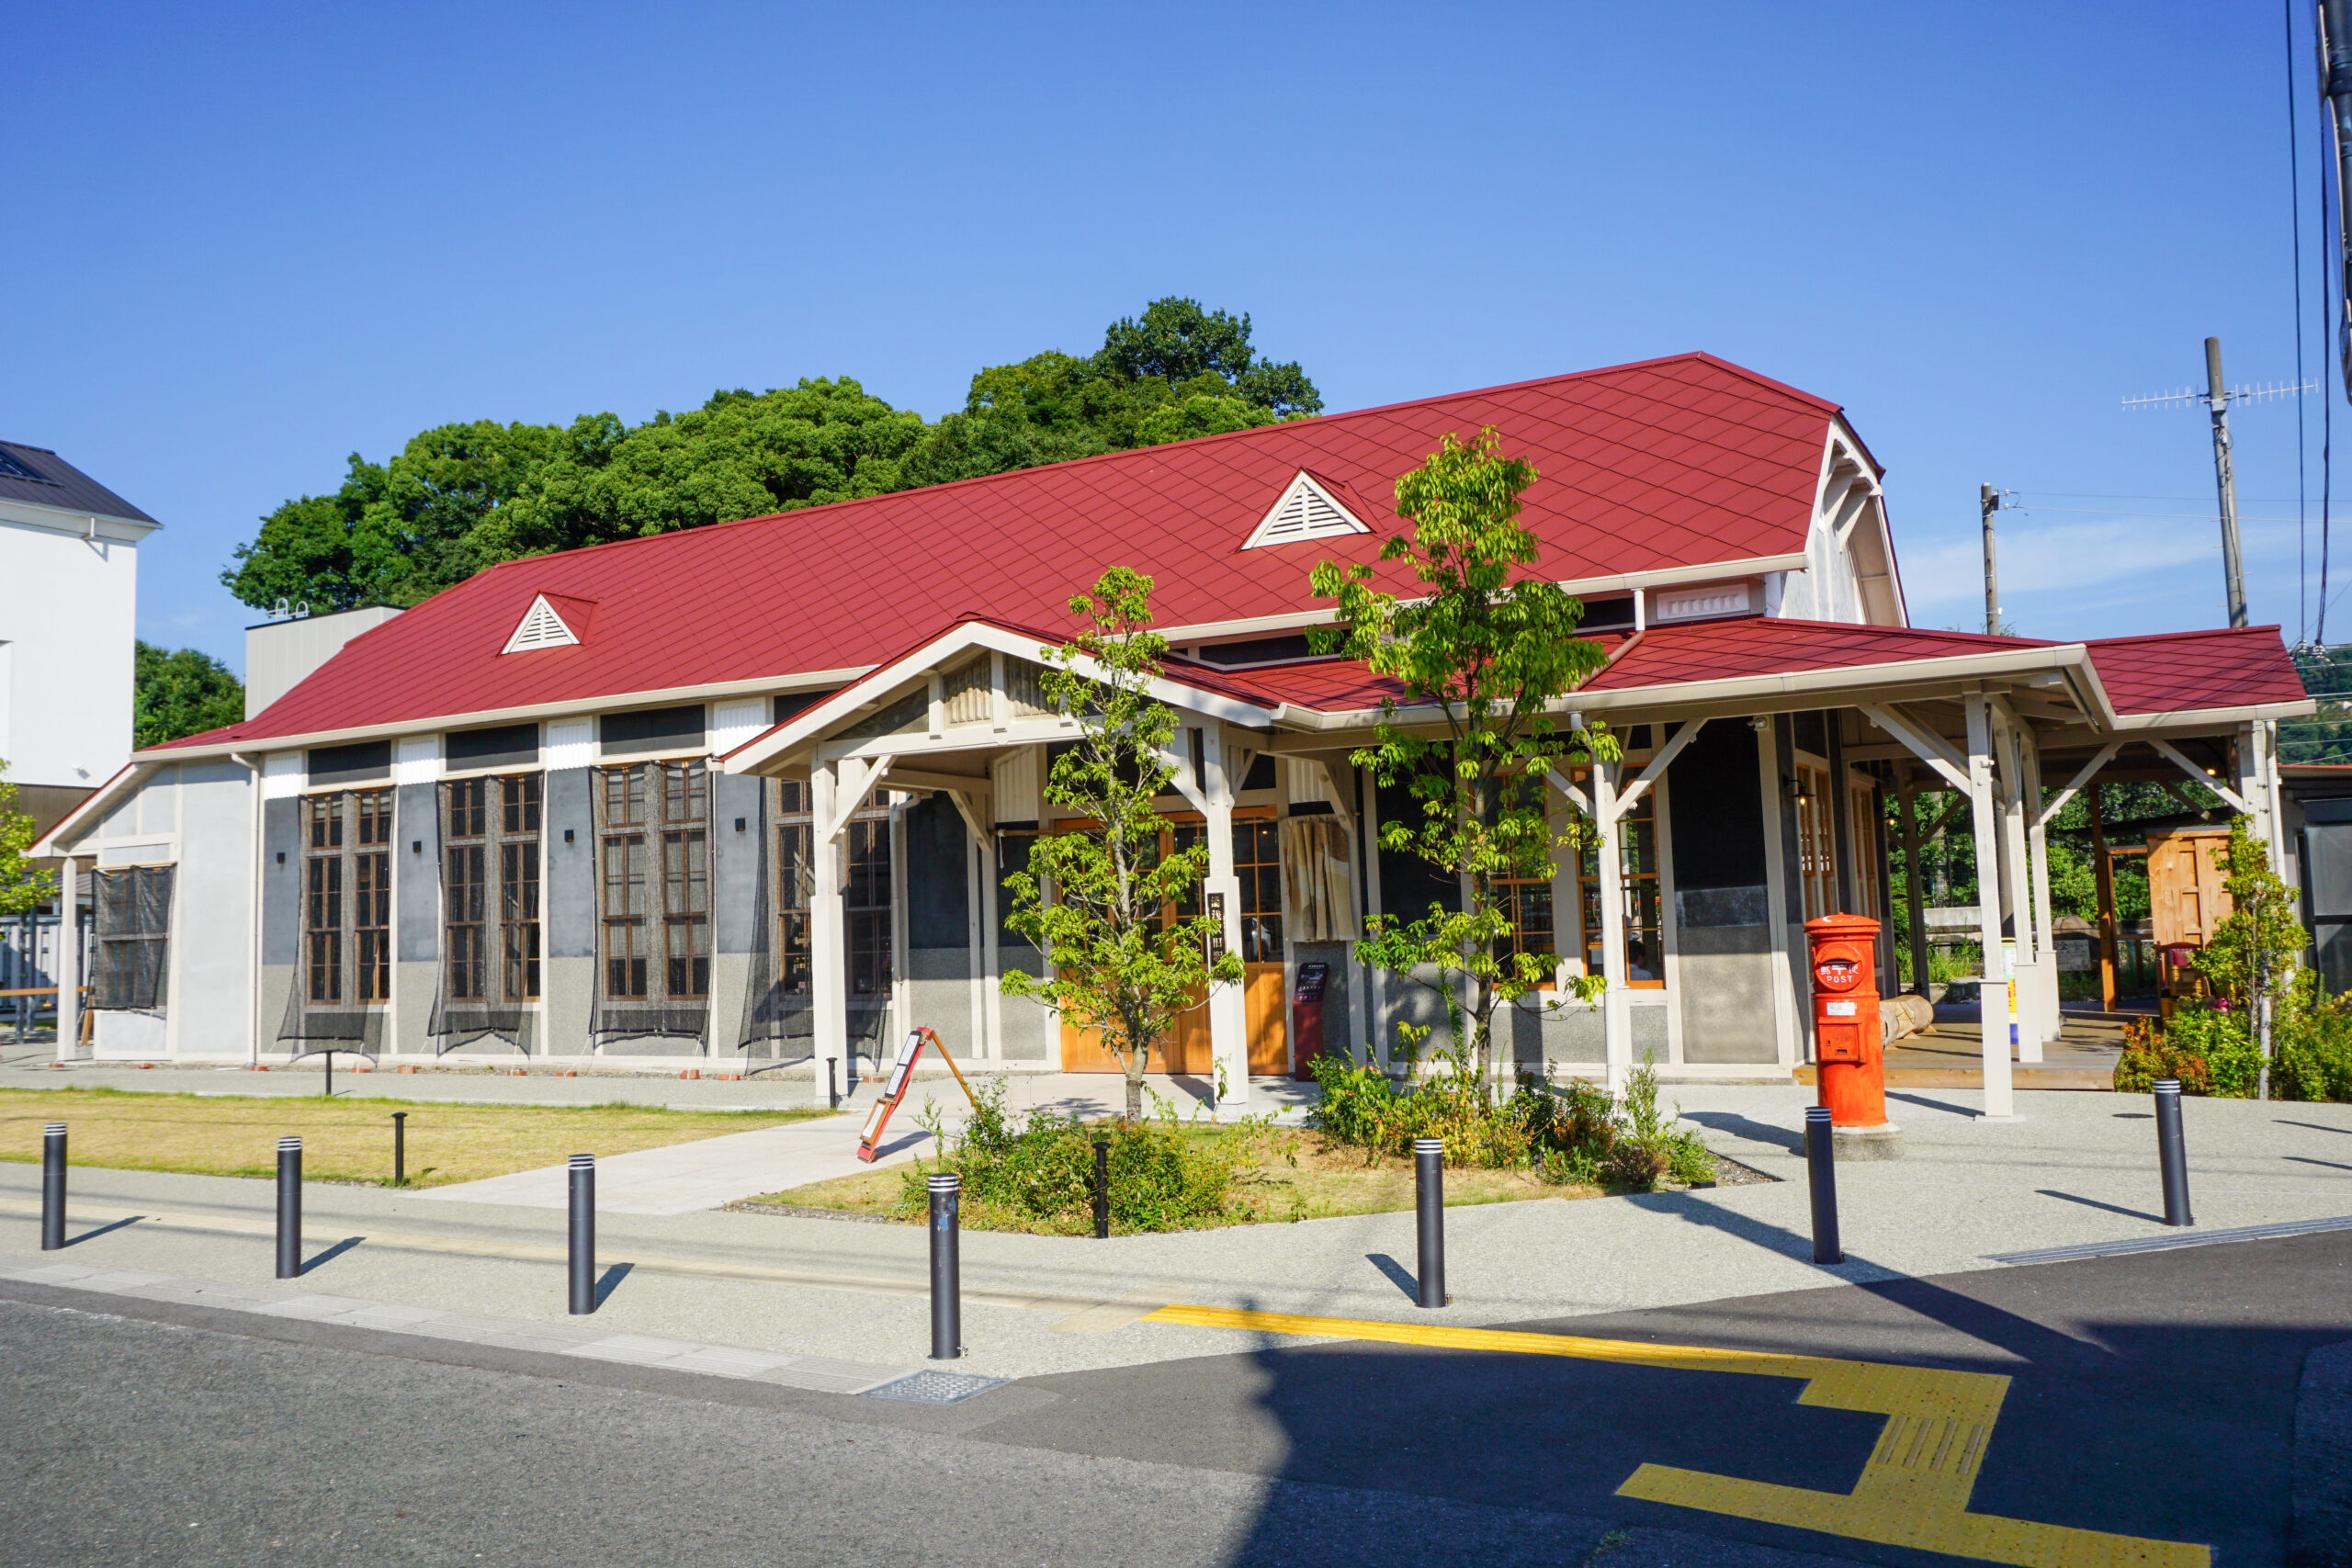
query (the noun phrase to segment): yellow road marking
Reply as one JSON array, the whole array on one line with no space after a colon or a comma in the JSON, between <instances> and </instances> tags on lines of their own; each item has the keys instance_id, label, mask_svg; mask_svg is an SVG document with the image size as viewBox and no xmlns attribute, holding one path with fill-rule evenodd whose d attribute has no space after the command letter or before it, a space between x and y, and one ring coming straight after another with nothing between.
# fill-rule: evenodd
<instances>
[{"instance_id":1,"label":"yellow road marking","mask_svg":"<svg viewBox=\"0 0 2352 1568\"><path fill-rule=\"evenodd\" d=\"M1856 1539L2029 1568L2210 1568L2207 1545L2157 1540L1969 1512L1968 1503L2010 1382L2007 1376L1796 1355L1652 1344L1568 1336L1300 1315L1178 1304L1147 1315L1143 1321L1460 1349L1555 1356L1660 1368L1803 1379L1798 1404L1884 1415L1887 1420L1853 1490L1840 1495L1645 1463L1617 1490L1620 1495Z\"/></svg>"}]
</instances>

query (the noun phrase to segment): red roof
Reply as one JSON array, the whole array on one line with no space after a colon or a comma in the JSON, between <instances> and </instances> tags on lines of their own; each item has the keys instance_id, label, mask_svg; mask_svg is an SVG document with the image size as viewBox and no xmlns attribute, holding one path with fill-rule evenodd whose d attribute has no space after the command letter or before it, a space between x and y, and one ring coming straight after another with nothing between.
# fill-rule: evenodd
<instances>
[{"instance_id":1,"label":"red roof","mask_svg":"<svg viewBox=\"0 0 2352 1568\"><path fill-rule=\"evenodd\" d=\"M1583 688L1592 692L1634 690L1766 675L1907 663L2009 649L2066 645L2038 639L1750 615L1653 627ZM2199 711L2301 701L2304 690L2275 626L2093 640L2084 645L2118 715ZM1329 714L1363 711L1405 695L1402 686L1346 660L1325 660L1240 671L1228 674L1272 698ZM1614 651L1627 640L1623 631L1594 634ZM1170 664L1170 675L1190 677Z\"/></svg>"},{"instance_id":2,"label":"red roof","mask_svg":"<svg viewBox=\"0 0 2352 1568\"><path fill-rule=\"evenodd\" d=\"M1754 559L1804 549L1834 404L1705 355L1690 355L1216 436L502 564L363 634L261 715L205 740L288 737L868 667L976 605L1020 623L1062 625L1067 597L1114 563L1152 573L1159 624L1193 626L1309 612L1308 570L1320 558L1373 563L1395 518L1393 483L1451 434L1489 426L1540 471L1522 514L1544 544L1539 570L1560 581ZM1356 505L1374 534L1242 551L1243 541L1303 468ZM581 646L499 653L538 593L596 603ZM1383 585L1408 590L1402 569L1381 566Z\"/></svg>"},{"instance_id":3,"label":"red roof","mask_svg":"<svg viewBox=\"0 0 2352 1568\"><path fill-rule=\"evenodd\" d=\"M2087 644L2101 681L2118 714L2153 714L2297 702L2305 699L2306 690L2275 625L2096 640Z\"/></svg>"}]
</instances>

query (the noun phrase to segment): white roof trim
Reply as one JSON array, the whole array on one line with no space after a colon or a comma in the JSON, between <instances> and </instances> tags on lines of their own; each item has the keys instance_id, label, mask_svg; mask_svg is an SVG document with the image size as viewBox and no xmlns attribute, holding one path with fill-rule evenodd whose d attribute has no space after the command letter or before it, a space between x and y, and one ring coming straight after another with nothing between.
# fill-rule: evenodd
<instances>
[{"instance_id":1,"label":"white roof trim","mask_svg":"<svg viewBox=\"0 0 2352 1568\"><path fill-rule=\"evenodd\" d=\"M1041 663L1052 651L1036 634L1018 632L983 620L960 623L888 665L876 667L869 674L719 758L720 772L749 774L779 755L822 738L831 730L855 719L868 705L888 698L906 683L968 649L980 649ZM1259 704L1209 691L1162 676L1147 681L1145 690L1151 698L1181 710L1250 728L1263 728L1277 711ZM1100 666L1082 657L1072 667L1088 678L1102 679ZM951 750L981 750L1004 743L991 735ZM874 744L884 750L901 750L878 739Z\"/></svg>"},{"instance_id":2,"label":"white roof trim","mask_svg":"<svg viewBox=\"0 0 2352 1568\"><path fill-rule=\"evenodd\" d=\"M1366 534L1374 531L1302 468L1241 547L1246 549L1317 539Z\"/></svg>"},{"instance_id":3,"label":"white roof trim","mask_svg":"<svg viewBox=\"0 0 2352 1568\"><path fill-rule=\"evenodd\" d=\"M543 593L537 595L501 651L503 655L548 648L579 645L581 639Z\"/></svg>"}]
</instances>

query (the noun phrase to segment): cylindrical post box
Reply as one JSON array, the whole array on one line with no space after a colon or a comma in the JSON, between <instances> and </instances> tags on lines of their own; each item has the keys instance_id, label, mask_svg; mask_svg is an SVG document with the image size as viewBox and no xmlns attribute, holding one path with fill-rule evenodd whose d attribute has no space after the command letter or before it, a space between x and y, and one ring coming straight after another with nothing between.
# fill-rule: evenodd
<instances>
[{"instance_id":1,"label":"cylindrical post box","mask_svg":"<svg viewBox=\"0 0 2352 1568\"><path fill-rule=\"evenodd\" d=\"M1880 1156L1899 1152L1899 1140L1885 1111L1883 1029L1876 979L1876 940L1881 926L1874 919L1838 913L1807 922L1819 1104L1829 1110L1835 1145L1841 1156Z\"/></svg>"}]
</instances>

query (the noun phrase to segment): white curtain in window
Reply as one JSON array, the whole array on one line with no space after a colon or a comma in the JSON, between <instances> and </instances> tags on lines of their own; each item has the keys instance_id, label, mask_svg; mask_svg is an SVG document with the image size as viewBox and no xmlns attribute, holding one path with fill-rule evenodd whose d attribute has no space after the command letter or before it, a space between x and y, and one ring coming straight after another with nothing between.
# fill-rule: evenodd
<instances>
[{"instance_id":1,"label":"white curtain in window","mask_svg":"<svg viewBox=\"0 0 2352 1568\"><path fill-rule=\"evenodd\" d=\"M1348 838L1342 825L1335 816L1318 815L1283 818L1278 830L1293 942L1355 941L1361 936L1352 891Z\"/></svg>"}]
</instances>

